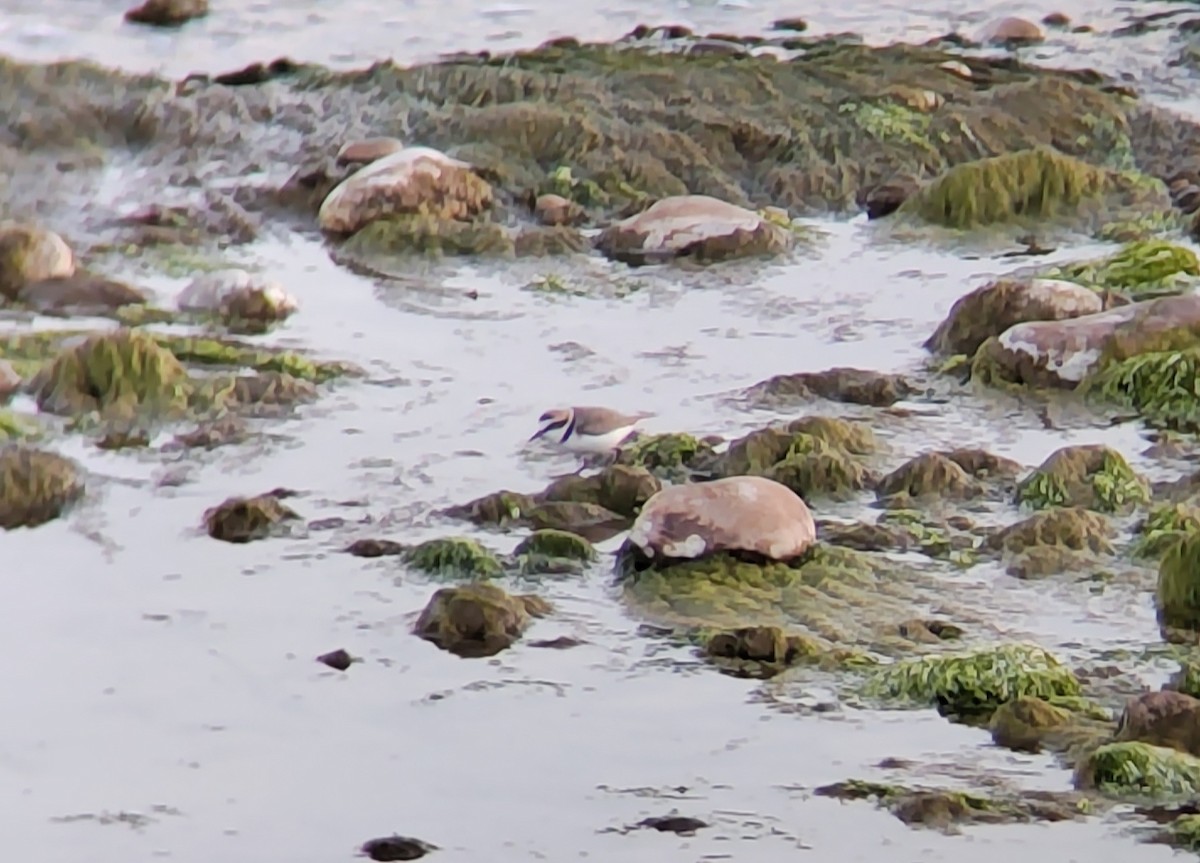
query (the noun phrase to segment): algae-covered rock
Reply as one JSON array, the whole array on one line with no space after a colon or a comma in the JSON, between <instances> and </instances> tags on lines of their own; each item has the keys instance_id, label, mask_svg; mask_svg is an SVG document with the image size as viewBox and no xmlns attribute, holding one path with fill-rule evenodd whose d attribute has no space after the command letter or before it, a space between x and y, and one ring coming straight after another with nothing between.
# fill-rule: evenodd
<instances>
[{"instance_id":1,"label":"algae-covered rock","mask_svg":"<svg viewBox=\"0 0 1200 863\"><path fill-rule=\"evenodd\" d=\"M979 649L966 654L929 656L905 660L873 669L867 678L863 692L869 697L902 703L934 705L943 713L964 716L990 713L1005 702L1024 696L1034 696L1044 699L1079 696L1081 692L1080 682L1071 670L1042 648L1031 644L1015 643Z\"/></svg>"},{"instance_id":2,"label":"algae-covered rock","mask_svg":"<svg viewBox=\"0 0 1200 863\"><path fill-rule=\"evenodd\" d=\"M1114 527L1106 516L1082 507L1054 507L1034 514L1027 518L993 533L987 540L991 548L1014 554L1020 554L1036 548L1051 547L1098 554L1112 553L1111 539L1115 532Z\"/></svg>"},{"instance_id":3,"label":"algae-covered rock","mask_svg":"<svg viewBox=\"0 0 1200 863\"><path fill-rule=\"evenodd\" d=\"M1102 512L1121 512L1149 501L1149 484L1133 470L1121 454L1103 445L1065 446L1054 452L1036 469L1018 485L1016 498L1018 503L1038 509L1054 506L1081 507Z\"/></svg>"},{"instance_id":4,"label":"algae-covered rock","mask_svg":"<svg viewBox=\"0 0 1200 863\"><path fill-rule=\"evenodd\" d=\"M1102 209L1110 197L1137 197L1139 190L1135 180L1093 165L1048 147L1037 147L957 165L920 189L899 207L900 214L911 214L929 222L953 228L966 229L1023 219L1053 218L1080 215L1085 208ZM1165 189L1140 192L1161 198L1164 203L1168 200Z\"/></svg>"},{"instance_id":5,"label":"algae-covered rock","mask_svg":"<svg viewBox=\"0 0 1200 863\"><path fill-rule=\"evenodd\" d=\"M28 284L48 279L68 278L75 273L75 260L71 249L58 234L40 227L8 222L0 225L0 299L16 300L20 291Z\"/></svg>"},{"instance_id":6,"label":"algae-covered rock","mask_svg":"<svg viewBox=\"0 0 1200 863\"><path fill-rule=\"evenodd\" d=\"M1035 696L1023 696L1001 704L993 714L989 722L989 728L993 741L996 745L1019 751L1039 752L1046 732L1060 728L1070 720L1070 713Z\"/></svg>"},{"instance_id":7,"label":"algae-covered rock","mask_svg":"<svg viewBox=\"0 0 1200 863\"><path fill-rule=\"evenodd\" d=\"M1016 324L1033 321L1057 321L1102 312L1104 302L1095 291L1069 281L1051 278L1018 279L1007 278L991 282L972 291L955 302L945 319L925 343L924 348L939 354L972 356L983 342L990 338L999 336Z\"/></svg>"},{"instance_id":8,"label":"algae-covered rock","mask_svg":"<svg viewBox=\"0 0 1200 863\"><path fill-rule=\"evenodd\" d=\"M614 513L631 518L662 488L662 482L645 469L618 464L610 466L595 474L586 477L577 475L565 476L553 482L537 496L538 503L557 502L568 502L596 504Z\"/></svg>"},{"instance_id":9,"label":"algae-covered rock","mask_svg":"<svg viewBox=\"0 0 1200 863\"><path fill-rule=\"evenodd\" d=\"M954 499L963 499L979 496L984 490L978 481L947 455L936 452L922 454L906 462L894 471L882 478L876 490L879 498L925 498L933 496Z\"/></svg>"},{"instance_id":10,"label":"algae-covered rock","mask_svg":"<svg viewBox=\"0 0 1200 863\"><path fill-rule=\"evenodd\" d=\"M875 434L869 426L864 423L837 417L818 415L810 415L789 422L785 427L787 431L793 434L801 434L820 439L848 453L859 455L867 455L875 452L879 447Z\"/></svg>"},{"instance_id":11,"label":"algae-covered rock","mask_svg":"<svg viewBox=\"0 0 1200 863\"><path fill-rule=\"evenodd\" d=\"M490 185L477 175L470 164L450 157L440 151L425 147L406 147L373 162L350 176L330 192L321 205L318 220L323 231L350 235L374 220L396 215L422 213L441 220L468 220L491 206L493 195Z\"/></svg>"},{"instance_id":12,"label":"algae-covered rock","mask_svg":"<svg viewBox=\"0 0 1200 863\"><path fill-rule=\"evenodd\" d=\"M1189 533L1169 548L1161 557L1156 593L1158 618L1163 626L1191 631L1200 630L1200 533Z\"/></svg>"},{"instance_id":13,"label":"algae-covered rock","mask_svg":"<svg viewBox=\"0 0 1200 863\"><path fill-rule=\"evenodd\" d=\"M710 456L713 447L687 433L667 433L652 435L640 435L622 446L617 458L618 463L646 469L657 475L672 477L680 475L695 459Z\"/></svg>"},{"instance_id":14,"label":"algae-covered rock","mask_svg":"<svg viewBox=\"0 0 1200 863\"><path fill-rule=\"evenodd\" d=\"M475 540L463 537L450 537L428 540L408 550L403 556L407 564L429 575L445 578L484 579L499 575L503 568L498 557Z\"/></svg>"},{"instance_id":15,"label":"algae-covered rock","mask_svg":"<svg viewBox=\"0 0 1200 863\"><path fill-rule=\"evenodd\" d=\"M227 338L214 338L156 333L152 336L158 344L173 354L181 362L209 367L247 369L257 372L274 372L285 373L301 380L322 383L339 377L363 374L362 370L351 364L339 361L318 360L299 352L259 346Z\"/></svg>"},{"instance_id":16,"label":"algae-covered rock","mask_svg":"<svg viewBox=\"0 0 1200 863\"><path fill-rule=\"evenodd\" d=\"M509 491L500 491L485 496L465 504L457 505L447 508L446 515L452 518L467 520L476 524L503 527L522 522L536 506L533 496Z\"/></svg>"},{"instance_id":17,"label":"algae-covered rock","mask_svg":"<svg viewBox=\"0 0 1200 863\"><path fill-rule=\"evenodd\" d=\"M1200 429L1200 410L1196 396L1200 383L1200 347L1182 350L1146 353L1106 364L1093 378L1086 382L1087 389L1112 403L1133 408L1151 425L1190 432Z\"/></svg>"},{"instance_id":18,"label":"algae-covered rock","mask_svg":"<svg viewBox=\"0 0 1200 863\"><path fill-rule=\"evenodd\" d=\"M70 460L54 453L21 445L0 446L0 528L36 527L59 517L67 507L81 497L84 491L84 483L77 466Z\"/></svg>"},{"instance_id":19,"label":"algae-covered rock","mask_svg":"<svg viewBox=\"0 0 1200 863\"><path fill-rule=\"evenodd\" d=\"M1059 266L1051 269L1044 274L1048 278L1061 279L1102 290L1111 290L1139 297L1158 294L1178 293L1193 285L1200 274L1200 260L1192 249L1159 239L1150 239L1127 243L1116 252L1106 257Z\"/></svg>"},{"instance_id":20,"label":"algae-covered rock","mask_svg":"<svg viewBox=\"0 0 1200 863\"><path fill-rule=\"evenodd\" d=\"M704 262L747 256L776 254L788 249L792 234L753 211L704 195L685 195L665 198L656 202L643 212L615 224L604 230L596 240L596 247L608 257L631 264L641 264L664 261L678 257L687 257Z\"/></svg>"},{"instance_id":21,"label":"algae-covered rock","mask_svg":"<svg viewBox=\"0 0 1200 863\"><path fill-rule=\"evenodd\" d=\"M1121 715L1114 739L1121 742L1135 741L1173 749L1200 757L1200 700L1182 692L1164 690L1144 693L1128 700Z\"/></svg>"},{"instance_id":22,"label":"algae-covered rock","mask_svg":"<svg viewBox=\"0 0 1200 863\"><path fill-rule=\"evenodd\" d=\"M423 212L378 218L363 227L342 244L339 250L339 258L368 258L373 255L394 255L417 254L435 257L446 256L489 256L510 257L516 253L516 240L513 233L500 224L482 221L460 221L439 218Z\"/></svg>"},{"instance_id":23,"label":"algae-covered rock","mask_svg":"<svg viewBox=\"0 0 1200 863\"><path fill-rule=\"evenodd\" d=\"M276 281L260 277L241 269L227 269L202 274L195 277L177 296L176 305L182 311L212 316L235 332L260 332L272 324L285 320L299 308L298 301Z\"/></svg>"},{"instance_id":24,"label":"algae-covered rock","mask_svg":"<svg viewBox=\"0 0 1200 863\"><path fill-rule=\"evenodd\" d=\"M535 596L509 594L497 586L486 583L473 583L460 586L439 589L429 601L414 625L414 632L420 637L456 655L473 658L492 656L509 647L519 639L533 617L545 616L550 610L549 604Z\"/></svg>"},{"instance_id":25,"label":"algae-covered rock","mask_svg":"<svg viewBox=\"0 0 1200 863\"><path fill-rule=\"evenodd\" d=\"M784 403L817 398L876 407L888 407L912 394L915 390L903 375L843 367L837 367L819 372L807 372L776 376L753 386L745 393L748 399L769 404Z\"/></svg>"},{"instance_id":26,"label":"algae-covered rock","mask_svg":"<svg viewBox=\"0 0 1200 863\"><path fill-rule=\"evenodd\" d=\"M1096 748L1077 769L1075 779L1078 787L1088 789L1092 788L1116 797L1193 797L1200 793L1200 759L1173 749L1137 742L1116 742Z\"/></svg>"},{"instance_id":27,"label":"algae-covered rock","mask_svg":"<svg viewBox=\"0 0 1200 863\"><path fill-rule=\"evenodd\" d=\"M1181 503L1155 505L1138 528L1138 535L1132 550L1135 556L1143 558L1158 559L1177 542L1186 535L1200 531L1200 509L1191 504Z\"/></svg>"},{"instance_id":28,"label":"algae-covered rock","mask_svg":"<svg viewBox=\"0 0 1200 863\"><path fill-rule=\"evenodd\" d=\"M203 518L208 535L212 538L231 543L246 543L286 533L288 529L288 523L299 519L300 515L283 503L275 492L251 497L233 497L206 511Z\"/></svg>"},{"instance_id":29,"label":"algae-covered rock","mask_svg":"<svg viewBox=\"0 0 1200 863\"><path fill-rule=\"evenodd\" d=\"M596 552L592 544L582 537L566 531L546 529L536 531L520 542L514 551L514 555L536 555L551 558L563 558L589 562L596 558Z\"/></svg>"},{"instance_id":30,"label":"algae-covered rock","mask_svg":"<svg viewBox=\"0 0 1200 863\"><path fill-rule=\"evenodd\" d=\"M721 552L750 552L771 560L789 560L801 556L815 540L815 526L810 512L803 500L785 486L765 478L747 476L665 487L648 500L630 530L629 540L646 558L693 559Z\"/></svg>"},{"instance_id":31,"label":"algae-covered rock","mask_svg":"<svg viewBox=\"0 0 1200 863\"><path fill-rule=\"evenodd\" d=\"M847 499L862 490L875 487L877 475L857 458L821 439L801 434L794 437L785 456L765 471L763 475L784 485L804 498L830 497L836 499Z\"/></svg>"},{"instance_id":32,"label":"algae-covered rock","mask_svg":"<svg viewBox=\"0 0 1200 863\"><path fill-rule=\"evenodd\" d=\"M823 652L812 640L804 636L787 634L778 626L749 626L713 634L704 646L705 654L723 671L739 676L767 679L780 673L796 662L817 657Z\"/></svg>"},{"instance_id":33,"label":"algae-covered rock","mask_svg":"<svg viewBox=\"0 0 1200 863\"><path fill-rule=\"evenodd\" d=\"M163 347L151 336L138 330L120 329L110 332L88 336L79 343L64 350L35 376L30 387L41 409L51 413L76 416L90 412L127 417L144 414L172 414L185 408L192 385L185 368L171 351Z\"/></svg>"}]
</instances>

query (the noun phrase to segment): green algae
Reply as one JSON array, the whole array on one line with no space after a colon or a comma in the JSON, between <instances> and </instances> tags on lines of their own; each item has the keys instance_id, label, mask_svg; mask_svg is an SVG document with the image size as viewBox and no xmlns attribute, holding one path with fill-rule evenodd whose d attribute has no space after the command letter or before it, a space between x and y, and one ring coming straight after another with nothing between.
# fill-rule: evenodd
<instances>
[{"instance_id":1,"label":"green algae","mask_svg":"<svg viewBox=\"0 0 1200 863\"><path fill-rule=\"evenodd\" d=\"M1106 401L1135 409L1150 425L1184 431L1195 431L1200 425L1200 346L1181 350L1145 352L1125 359L1107 362L1084 383L1084 392L1098 395Z\"/></svg>"},{"instance_id":2,"label":"green algae","mask_svg":"<svg viewBox=\"0 0 1200 863\"><path fill-rule=\"evenodd\" d=\"M1189 534L1200 532L1200 509L1190 504L1169 503L1157 505L1151 508L1147 516L1138 529L1137 537L1131 548L1132 555L1139 558L1157 560L1176 543Z\"/></svg>"},{"instance_id":3,"label":"green algae","mask_svg":"<svg viewBox=\"0 0 1200 863\"><path fill-rule=\"evenodd\" d=\"M1130 466L1121 454L1107 447L1093 445L1066 447L1058 450L1018 485L1016 499L1018 503L1037 509L1052 507L1080 506L1102 512L1120 512L1149 501L1149 485Z\"/></svg>"},{"instance_id":4,"label":"green algae","mask_svg":"<svg viewBox=\"0 0 1200 863\"><path fill-rule=\"evenodd\" d=\"M1084 787L1093 787L1105 794L1120 798L1165 798L1192 797L1200 793L1200 759L1175 750L1139 742L1117 742L1098 747L1080 766L1077 773L1077 782Z\"/></svg>"},{"instance_id":5,"label":"green algae","mask_svg":"<svg viewBox=\"0 0 1200 863\"><path fill-rule=\"evenodd\" d=\"M1101 290L1111 290L1130 294L1139 299L1186 290L1200 274L1200 258L1190 249L1158 238L1127 243L1115 253L1102 258L1054 267L1042 273L1042 277L1063 279Z\"/></svg>"},{"instance_id":6,"label":"green algae","mask_svg":"<svg viewBox=\"0 0 1200 863\"><path fill-rule=\"evenodd\" d=\"M503 569L500 559L474 539L462 537L446 537L426 541L404 552L403 558L410 566L427 574L441 578L486 579L499 575Z\"/></svg>"},{"instance_id":7,"label":"green algae","mask_svg":"<svg viewBox=\"0 0 1200 863\"><path fill-rule=\"evenodd\" d=\"M1200 814L1183 814L1174 820L1170 825L1167 831L1167 842L1175 847L1195 852L1200 850Z\"/></svg>"},{"instance_id":8,"label":"green algae","mask_svg":"<svg viewBox=\"0 0 1200 863\"><path fill-rule=\"evenodd\" d=\"M0 444L8 443L37 438L42 432L41 426L33 419L25 415L0 409Z\"/></svg>"},{"instance_id":9,"label":"green algae","mask_svg":"<svg viewBox=\"0 0 1200 863\"><path fill-rule=\"evenodd\" d=\"M182 362L203 366L220 366L234 368L246 368L260 372L281 372L302 380L323 383L336 378L361 374L358 368L345 362L319 360L294 351L262 348L232 340L153 333L152 338Z\"/></svg>"},{"instance_id":10,"label":"green algae","mask_svg":"<svg viewBox=\"0 0 1200 863\"><path fill-rule=\"evenodd\" d=\"M938 178L920 189L900 206L900 212L913 214L929 222L952 228L969 229L1026 218L1048 218L1069 215L1089 200L1097 201L1116 192L1124 185L1117 175L1047 147L1037 147L955 166Z\"/></svg>"},{"instance_id":11,"label":"green algae","mask_svg":"<svg viewBox=\"0 0 1200 863\"><path fill-rule=\"evenodd\" d=\"M1024 696L1034 696L1047 700L1081 695L1080 683L1071 670L1063 665L1051 654L1038 646L1020 643L993 646L964 654L929 656L905 660L878 667L866 679L863 691L868 698L910 706L936 706L945 713L964 716L990 713L1007 701Z\"/></svg>"},{"instance_id":12,"label":"green algae","mask_svg":"<svg viewBox=\"0 0 1200 863\"><path fill-rule=\"evenodd\" d=\"M857 492L873 486L876 480L874 473L857 458L822 438L802 433L794 436L784 457L761 474L786 486L805 499L824 497L843 499L851 497Z\"/></svg>"},{"instance_id":13,"label":"green algae","mask_svg":"<svg viewBox=\"0 0 1200 863\"><path fill-rule=\"evenodd\" d=\"M838 113L849 115L853 122L869 136L881 142L898 144L918 150L936 151L930 142L931 117L896 102L884 101L876 103L850 103L839 106Z\"/></svg>"},{"instance_id":14,"label":"green algae","mask_svg":"<svg viewBox=\"0 0 1200 863\"><path fill-rule=\"evenodd\" d=\"M509 257L515 254L514 236L501 225L482 221L464 222L439 218L425 213L377 219L366 225L342 244L338 253L345 255L399 255L411 253L434 256L494 256Z\"/></svg>"},{"instance_id":15,"label":"green algae","mask_svg":"<svg viewBox=\"0 0 1200 863\"><path fill-rule=\"evenodd\" d=\"M1156 594L1159 621L1165 626L1193 631L1200 630L1200 533L1187 532L1177 541L1171 544L1161 556Z\"/></svg>"},{"instance_id":16,"label":"green algae","mask_svg":"<svg viewBox=\"0 0 1200 863\"><path fill-rule=\"evenodd\" d=\"M631 466L644 468L655 474L671 478L686 478L687 470L699 456L710 454L712 447L687 433L667 433L652 435L643 435L622 446L618 459L619 463Z\"/></svg>"}]
</instances>

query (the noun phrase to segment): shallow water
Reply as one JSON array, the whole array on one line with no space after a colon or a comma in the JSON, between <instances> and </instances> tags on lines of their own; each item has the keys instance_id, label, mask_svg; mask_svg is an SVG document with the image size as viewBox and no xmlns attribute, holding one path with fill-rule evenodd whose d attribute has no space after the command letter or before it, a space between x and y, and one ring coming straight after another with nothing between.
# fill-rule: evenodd
<instances>
[{"instance_id":1,"label":"shallow water","mask_svg":"<svg viewBox=\"0 0 1200 863\"><path fill-rule=\"evenodd\" d=\"M926 358L920 345L956 298L1016 263L885 243L876 228L857 220L825 224L819 254L768 267L641 271L638 290L623 298L549 296L521 288L558 263L426 269L392 282L350 275L311 237L258 243L248 257L298 294L303 310L271 339L362 364L369 379L336 384L317 402L249 444L179 457L186 482L159 486L172 455L100 451L82 439L61 444L93 472L87 503L64 521L0 536L10 575L0 581L6 708L0 716L0 767L6 779L4 834L11 855L34 860L321 861L349 858L364 839L397 831L443 846L436 859L792 860L801 848L820 860L1010 860L1019 853L1066 861L1132 851L1149 862L1172 854L1162 847L1134 846L1119 818L1075 824L970 828L960 838L914 830L869 805L809 797L812 787L852 777L954 785L966 764L1025 788L1068 789L1071 777L1046 759L992 748L987 735L924 712L790 712L763 705L758 684L716 674L683 650L646 637L615 600L605 571L537 586L558 610L530 630L529 639L574 635L587 643L562 652L521 644L491 660L459 660L410 635L407 628L434 588L389 560L365 561L337 553L354 536L388 536L408 542L464 529L433 518L435 509L501 488L535 490L573 463L523 448L538 413L552 405L589 402L657 412L644 428L736 435L785 414L745 411L724 396L774 374L846 365L911 372ZM278 55L346 64L427 59L441 52L532 45L554 35L617 36L644 20L746 32L799 9L787 3L536 5L456 9L432 2L214 3L212 16L171 35L121 25L124 3L7 2L0 49L24 58L82 57L177 75L197 69L222 70ZM1075 585L1021 582L980 566L957 578L958 591L993 609L996 630L1054 647L1142 645L1158 638L1148 594L1120 587L1095 596ZM1105 442L1136 458L1146 443L1133 426L1045 430L1028 406L961 401L920 407L931 414L887 425L894 463L935 446L983 446L1032 466L1062 444ZM1003 12L1036 16L1055 9L1106 28L1128 16L1110 3L1012 4L970 14L855 1L812 17L814 31L859 30L873 39L923 38ZM227 497L281 486L304 492L293 504L307 520L341 517L345 526L292 539L229 547L198 530L203 510ZM675 810L714 824L693 838L618 828ZM340 646L367 660L344 674L324 669L312 657ZM1082 35L1080 66L1115 62ZM1067 249L1039 264L1101 252L1097 246ZM876 768L882 758L913 759L913 771ZM183 282L162 278L148 283L166 297ZM625 268L591 261L600 273L627 280ZM1060 60L1076 48L1052 45L1038 51Z\"/></svg>"}]
</instances>

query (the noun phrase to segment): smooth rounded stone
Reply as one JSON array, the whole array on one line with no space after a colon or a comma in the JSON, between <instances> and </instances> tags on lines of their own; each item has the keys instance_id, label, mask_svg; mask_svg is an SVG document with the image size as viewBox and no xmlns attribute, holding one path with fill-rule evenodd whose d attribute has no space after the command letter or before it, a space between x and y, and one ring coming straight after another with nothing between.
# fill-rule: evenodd
<instances>
[{"instance_id":1,"label":"smooth rounded stone","mask_svg":"<svg viewBox=\"0 0 1200 863\"><path fill-rule=\"evenodd\" d=\"M986 362L1004 370L1008 379L1034 385L1074 387L1093 371L1106 348L1119 345L1120 358L1129 358L1154 349L1162 334L1174 330L1200 330L1200 294L1186 294L1133 303L1098 313L1063 320L1020 323L1007 329L996 339L987 341L980 353L987 351Z\"/></svg>"},{"instance_id":2,"label":"smooth rounded stone","mask_svg":"<svg viewBox=\"0 0 1200 863\"><path fill-rule=\"evenodd\" d=\"M541 224L549 226L558 226L571 225L577 223L583 215L583 210L578 204L562 196L554 194L542 194L536 199L533 209L534 216Z\"/></svg>"},{"instance_id":3,"label":"smooth rounded stone","mask_svg":"<svg viewBox=\"0 0 1200 863\"><path fill-rule=\"evenodd\" d=\"M47 279L27 284L21 289L16 298L18 302L27 307L43 313L48 312L84 314L108 312L124 306L146 304L149 299L148 294L124 283L80 271L70 276Z\"/></svg>"},{"instance_id":4,"label":"smooth rounded stone","mask_svg":"<svg viewBox=\"0 0 1200 863\"><path fill-rule=\"evenodd\" d=\"M1164 690L1144 693L1128 700L1119 721L1115 737L1116 741L1137 741L1170 748L1200 756L1200 700L1178 691Z\"/></svg>"},{"instance_id":5,"label":"smooth rounded stone","mask_svg":"<svg viewBox=\"0 0 1200 863\"><path fill-rule=\"evenodd\" d=\"M40 227L9 222L0 226L0 299L14 300L24 286L32 282L73 276L76 267L73 253L64 240L54 232Z\"/></svg>"},{"instance_id":6,"label":"smooth rounded stone","mask_svg":"<svg viewBox=\"0 0 1200 863\"><path fill-rule=\"evenodd\" d=\"M321 229L331 233L351 234L371 222L391 215L425 213L446 220L467 220L491 206L493 199L492 187L474 172L471 165L429 147L406 147L366 166L345 179L332 190L321 205L318 218Z\"/></svg>"},{"instance_id":7,"label":"smooth rounded stone","mask_svg":"<svg viewBox=\"0 0 1200 863\"><path fill-rule=\"evenodd\" d=\"M969 80L973 78L973 73L970 67L962 61L954 60L949 60L939 64L939 68L962 79Z\"/></svg>"},{"instance_id":8,"label":"smooth rounded stone","mask_svg":"<svg viewBox=\"0 0 1200 863\"><path fill-rule=\"evenodd\" d=\"M161 27L174 27L179 26L193 19L207 15L209 10L208 0L147 0L143 4L127 11L124 16L127 21Z\"/></svg>"},{"instance_id":9,"label":"smooth rounded stone","mask_svg":"<svg viewBox=\"0 0 1200 863\"><path fill-rule=\"evenodd\" d=\"M0 405L6 402L22 388L22 379L8 361L0 359Z\"/></svg>"},{"instance_id":10,"label":"smooth rounded stone","mask_svg":"<svg viewBox=\"0 0 1200 863\"><path fill-rule=\"evenodd\" d=\"M286 291L279 282L236 268L201 274L192 280L177 297L176 304L180 311L215 314L224 319L263 320L283 320L299 308L298 300Z\"/></svg>"},{"instance_id":11,"label":"smooth rounded stone","mask_svg":"<svg viewBox=\"0 0 1200 863\"><path fill-rule=\"evenodd\" d=\"M1041 23L1048 27L1064 28L1070 26L1070 18L1065 13L1059 12L1051 12L1044 16Z\"/></svg>"},{"instance_id":12,"label":"smooth rounded stone","mask_svg":"<svg viewBox=\"0 0 1200 863\"><path fill-rule=\"evenodd\" d=\"M368 164L403 150L405 145L401 140L391 137L375 137L348 142L339 149L335 159L336 164L340 166L356 164Z\"/></svg>"},{"instance_id":13,"label":"smooth rounded stone","mask_svg":"<svg viewBox=\"0 0 1200 863\"><path fill-rule=\"evenodd\" d=\"M1040 27L1027 19L1009 16L993 21L986 25L978 34L978 41L987 44L997 44L1001 45L1038 43L1044 40L1044 34Z\"/></svg>"},{"instance_id":14,"label":"smooth rounded stone","mask_svg":"<svg viewBox=\"0 0 1200 863\"><path fill-rule=\"evenodd\" d=\"M702 260L717 260L739 256L776 253L786 250L790 242L790 233L752 211L706 195L684 195L664 198L642 212L608 227L597 238L596 247L608 257L629 263L644 263L691 255Z\"/></svg>"},{"instance_id":15,"label":"smooth rounded stone","mask_svg":"<svg viewBox=\"0 0 1200 863\"><path fill-rule=\"evenodd\" d=\"M708 482L666 486L646 502L630 530L629 539L647 557L691 559L723 551L751 552L775 560L790 560L803 554L815 541L816 529L812 514L803 500L786 486L764 477L737 476Z\"/></svg>"},{"instance_id":16,"label":"smooth rounded stone","mask_svg":"<svg viewBox=\"0 0 1200 863\"><path fill-rule=\"evenodd\" d=\"M1097 292L1078 284L1062 280L1035 278L1030 280L1002 279L977 288L955 302L946 318L925 343L926 348L937 353L973 355L980 345L990 337L998 336L1014 325L1032 321L1057 321L1103 312L1103 300Z\"/></svg>"}]
</instances>

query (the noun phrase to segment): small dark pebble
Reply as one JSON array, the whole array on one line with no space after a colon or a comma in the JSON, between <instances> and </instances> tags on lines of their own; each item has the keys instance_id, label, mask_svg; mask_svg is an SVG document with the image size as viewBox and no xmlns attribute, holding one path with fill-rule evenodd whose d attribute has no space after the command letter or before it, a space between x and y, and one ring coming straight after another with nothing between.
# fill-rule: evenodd
<instances>
[{"instance_id":1,"label":"small dark pebble","mask_svg":"<svg viewBox=\"0 0 1200 863\"><path fill-rule=\"evenodd\" d=\"M805 32L808 28L808 23L805 19L798 17L788 17L775 20L771 25L771 29L795 32Z\"/></svg>"},{"instance_id":2,"label":"small dark pebble","mask_svg":"<svg viewBox=\"0 0 1200 863\"><path fill-rule=\"evenodd\" d=\"M126 12L124 18L129 22L161 27L178 27L193 19L202 17L208 14L208 0L147 0L143 4Z\"/></svg>"},{"instance_id":3,"label":"small dark pebble","mask_svg":"<svg viewBox=\"0 0 1200 863\"><path fill-rule=\"evenodd\" d=\"M1042 23L1047 26L1052 27L1067 27L1070 23L1070 19L1066 14L1059 12L1055 12L1045 15L1042 19Z\"/></svg>"},{"instance_id":4,"label":"small dark pebble","mask_svg":"<svg viewBox=\"0 0 1200 863\"><path fill-rule=\"evenodd\" d=\"M374 839L368 841L362 845L361 852L374 861L401 861L416 860L421 858L431 851L438 850L439 847L415 838L393 835L393 836Z\"/></svg>"},{"instance_id":5,"label":"small dark pebble","mask_svg":"<svg viewBox=\"0 0 1200 863\"><path fill-rule=\"evenodd\" d=\"M1177 207L1186 214L1191 214L1200 209L1200 187L1193 186L1189 186L1178 195L1175 202Z\"/></svg>"},{"instance_id":6,"label":"small dark pebble","mask_svg":"<svg viewBox=\"0 0 1200 863\"><path fill-rule=\"evenodd\" d=\"M287 58L279 58L268 64L256 62L242 69L231 72L218 74L213 80L219 84L227 86L242 86L262 84L283 76L294 74L299 67L295 62Z\"/></svg>"},{"instance_id":7,"label":"small dark pebble","mask_svg":"<svg viewBox=\"0 0 1200 863\"><path fill-rule=\"evenodd\" d=\"M695 818L683 816L662 816L658 817L651 817L639 822L637 826L654 829L661 832L672 832L678 834L692 834L701 829L708 827L707 823Z\"/></svg>"},{"instance_id":8,"label":"small dark pebble","mask_svg":"<svg viewBox=\"0 0 1200 863\"><path fill-rule=\"evenodd\" d=\"M532 641L528 643L529 647L555 649L567 649L582 645L587 643L579 639L569 636L560 636L555 638Z\"/></svg>"},{"instance_id":9,"label":"small dark pebble","mask_svg":"<svg viewBox=\"0 0 1200 863\"><path fill-rule=\"evenodd\" d=\"M360 661L343 649L339 649L317 657L317 661L327 666L339 671L346 671L354 662Z\"/></svg>"},{"instance_id":10,"label":"small dark pebble","mask_svg":"<svg viewBox=\"0 0 1200 863\"><path fill-rule=\"evenodd\" d=\"M401 554L405 547L400 543L391 540L381 539L359 539L346 548L346 552L354 556L369 558L397 555Z\"/></svg>"}]
</instances>

